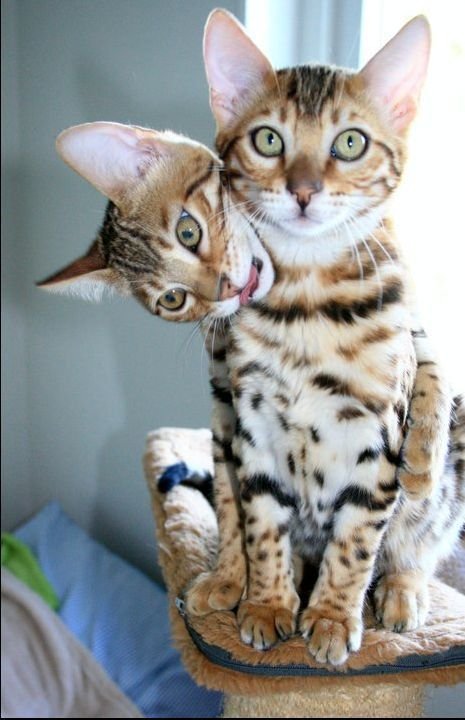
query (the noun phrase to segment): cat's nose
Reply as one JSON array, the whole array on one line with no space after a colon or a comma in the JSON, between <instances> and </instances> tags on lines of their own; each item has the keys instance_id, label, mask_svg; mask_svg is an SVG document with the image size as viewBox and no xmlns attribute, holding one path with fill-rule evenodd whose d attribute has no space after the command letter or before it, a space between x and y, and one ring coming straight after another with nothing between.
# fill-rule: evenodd
<instances>
[{"instance_id":1,"label":"cat's nose","mask_svg":"<svg viewBox=\"0 0 465 720\"><path fill-rule=\"evenodd\" d=\"M292 182L293 181L288 182L287 189L291 194L295 196L298 204L302 211L308 206L311 200L312 196L322 190L322 182L318 180L319 181L313 181L309 183L301 183L297 184Z\"/></svg>"},{"instance_id":2,"label":"cat's nose","mask_svg":"<svg viewBox=\"0 0 465 720\"><path fill-rule=\"evenodd\" d=\"M219 294L218 298L220 301L228 299L240 294L241 288L238 287L231 282L227 275L223 274L220 280Z\"/></svg>"}]
</instances>

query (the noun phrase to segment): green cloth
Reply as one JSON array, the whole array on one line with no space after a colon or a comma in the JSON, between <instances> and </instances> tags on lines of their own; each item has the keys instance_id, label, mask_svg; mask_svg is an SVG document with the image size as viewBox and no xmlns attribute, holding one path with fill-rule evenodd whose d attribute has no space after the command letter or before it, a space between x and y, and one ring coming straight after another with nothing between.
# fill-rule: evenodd
<instances>
[{"instance_id":1,"label":"green cloth","mask_svg":"<svg viewBox=\"0 0 465 720\"><path fill-rule=\"evenodd\" d=\"M59 600L53 588L45 576L36 559L28 547L14 536L9 533L1 533L1 565L6 567L9 571L39 595L53 610L57 610L59 606Z\"/></svg>"}]
</instances>

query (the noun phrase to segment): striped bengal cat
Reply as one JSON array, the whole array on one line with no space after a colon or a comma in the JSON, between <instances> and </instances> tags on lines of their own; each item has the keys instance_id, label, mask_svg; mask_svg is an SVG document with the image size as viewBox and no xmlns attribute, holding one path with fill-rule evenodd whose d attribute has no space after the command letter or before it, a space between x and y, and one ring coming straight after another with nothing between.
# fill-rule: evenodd
<instances>
[{"instance_id":1,"label":"striped bengal cat","mask_svg":"<svg viewBox=\"0 0 465 720\"><path fill-rule=\"evenodd\" d=\"M238 420L232 445L240 487L248 564L247 596L239 605L238 618L243 641L262 648L293 632L299 601L293 582L292 551L319 564L319 577L299 621L300 632L307 638L309 651L318 661L341 664L361 643L363 601L375 570L375 600L378 618L387 629L412 629L423 622L427 606L427 580L442 553L456 536L464 513L463 463L457 464L461 484L448 485L437 481L446 451L446 422L451 404L446 382L415 344L419 338L409 280L389 216L388 203L401 178L405 162L407 132L415 114L427 67L430 43L429 23L421 16L409 22L358 74L328 66L304 66L276 72L231 14L216 9L206 24L204 51L212 108L217 124L217 148L227 170L234 204L243 207L272 260L276 278L266 297L243 309L233 328L227 352L230 382ZM449 494L457 505L446 510L441 499ZM411 428L402 450L407 425Z\"/></svg>"},{"instance_id":2,"label":"striped bengal cat","mask_svg":"<svg viewBox=\"0 0 465 720\"><path fill-rule=\"evenodd\" d=\"M323 459L326 445L332 443L322 409L326 401L332 402L339 396L328 387L320 399L318 420L306 422L298 457L289 441L298 433L290 402L297 389L291 386L293 372L301 372L304 379L311 368L305 356L297 363L295 340L249 358L236 375L264 377L271 387L244 388L249 399L244 416L236 416L235 407L240 411L241 394L236 382L230 385L227 362L237 354L237 341L250 325L249 313L257 313L264 329L260 307L273 283L273 268L251 221L231 201L221 161L204 146L169 132L162 133L108 123L95 123L70 129L60 136L57 147L64 160L111 199L99 235L86 254L41 284L44 288L93 297L107 286L135 297L152 313L174 321L205 319L212 356L211 373L214 404L213 424L216 468L216 499L220 530L220 547L217 571L200 577L188 595L189 609L195 613L236 606L246 582L246 563L241 538L247 539L250 553L254 533L258 532L257 560L267 572L258 579L276 592L282 576L285 589L291 589L290 543L308 558L310 547L302 530L302 519L314 536L312 543L320 552L340 541L341 520L351 521L353 512L362 509L365 515L355 542L361 562L371 536L384 534L384 548L399 542L399 557L415 541L432 555L429 569L452 548L458 527L463 484L464 416L454 426L447 466L433 484L429 499L413 500L402 490L364 487L357 477L340 489L333 487L333 501L324 499L330 477L324 464L313 467L315 447ZM384 625L395 628L412 627L427 609L424 589L412 598L411 581L403 593L386 573L378 591L378 605ZM253 625L250 639L258 647L268 647L278 636L285 636L294 629L294 616L286 606L277 612L273 596L262 605L263 628ZM359 399L343 393L336 430L367 418L378 424L380 409L372 406L368 390ZM232 441L253 446L264 421L277 441L268 458L263 457L259 473L246 476L248 458L239 456L242 447L232 448ZM284 453L283 473L272 479L264 462L273 462L274 453ZM435 363L419 361L415 386L422 389ZM239 311L232 319L232 331L208 331L209 323ZM362 467L377 462L374 444L355 453ZM284 352L280 371L284 385L275 389L276 375L271 363ZM397 463L384 432L381 449L389 463ZM413 343L419 356L427 350L423 336L413 335ZM407 441L418 420L427 421L426 415L416 419L414 398ZM244 640L250 640L244 618L244 603L240 615ZM238 495L246 512L246 525L241 524ZM434 385L427 410L437 402L442 413L442 398L433 401ZM247 604L256 603L251 582ZM336 556L335 582L339 581L340 564ZM334 595L344 593L348 590L335 587ZM324 574L332 557L321 565ZM365 319L372 322L373 306ZM264 521L271 523L269 529L260 528ZM257 515L249 512L259 502ZM357 314L348 329L360 321ZM349 550L340 547L340 557ZM386 565L381 552L381 570ZM347 446L347 460L353 451ZM330 661L339 661L331 652Z\"/></svg>"}]
</instances>

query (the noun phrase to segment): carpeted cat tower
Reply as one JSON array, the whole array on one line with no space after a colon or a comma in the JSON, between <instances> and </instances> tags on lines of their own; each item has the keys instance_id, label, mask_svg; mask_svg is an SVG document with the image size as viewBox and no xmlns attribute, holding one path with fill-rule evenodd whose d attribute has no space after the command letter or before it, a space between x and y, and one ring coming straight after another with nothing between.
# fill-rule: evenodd
<instances>
[{"instance_id":1,"label":"carpeted cat tower","mask_svg":"<svg viewBox=\"0 0 465 720\"><path fill-rule=\"evenodd\" d=\"M421 717L423 713L424 689L426 685L451 685L465 680L465 567L463 554L457 556L442 576L463 592L458 591L438 580L431 582L431 609L425 626L418 630L402 634L376 629L373 616L367 607L363 645L359 652L351 655L345 665L337 669L316 663L307 651L303 639L296 636L263 653L241 643L234 612L216 612L200 618L187 617L182 602L183 591L197 575L214 566L217 543L217 524L213 508L198 488L181 483L187 467L213 470L210 430L163 428L148 435L144 461L145 473L152 500L160 562L171 601L171 620L174 639L187 669L197 683L225 693L224 717Z\"/></svg>"}]
</instances>

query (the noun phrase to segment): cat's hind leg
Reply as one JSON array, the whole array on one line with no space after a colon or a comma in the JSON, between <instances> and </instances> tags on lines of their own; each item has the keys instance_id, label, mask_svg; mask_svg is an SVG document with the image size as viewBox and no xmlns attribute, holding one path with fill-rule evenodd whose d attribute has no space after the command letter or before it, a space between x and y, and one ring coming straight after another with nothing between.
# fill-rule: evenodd
<instances>
[{"instance_id":1,"label":"cat's hind leg","mask_svg":"<svg viewBox=\"0 0 465 720\"><path fill-rule=\"evenodd\" d=\"M400 632L412 630L424 624L429 607L428 575L421 570L408 570L401 572L382 575L375 588L374 598L377 620L385 629L396 632Z\"/></svg>"},{"instance_id":2,"label":"cat's hind leg","mask_svg":"<svg viewBox=\"0 0 465 720\"><path fill-rule=\"evenodd\" d=\"M408 412L408 428L401 454L402 462L399 472L399 483L409 497L417 500L431 496L443 473L448 449L449 423L452 404L452 394L446 377L436 358L426 333L421 329L411 331L417 360L417 367L414 388ZM403 418L398 419L403 423Z\"/></svg>"},{"instance_id":3,"label":"cat's hind leg","mask_svg":"<svg viewBox=\"0 0 465 720\"><path fill-rule=\"evenodd\" d=\"M465 519L465 411L460 401L457 401L451 428L449 453L445 470L436 485L431 498L415 501L404 497L399 504L396 514L391 518L377 562L378 579L374 595L375 610L378 621L387 629L399 632L412 630L424 624L429 606L428 582L439 562L453 552Z\"/></svg>"}]
</instances>

